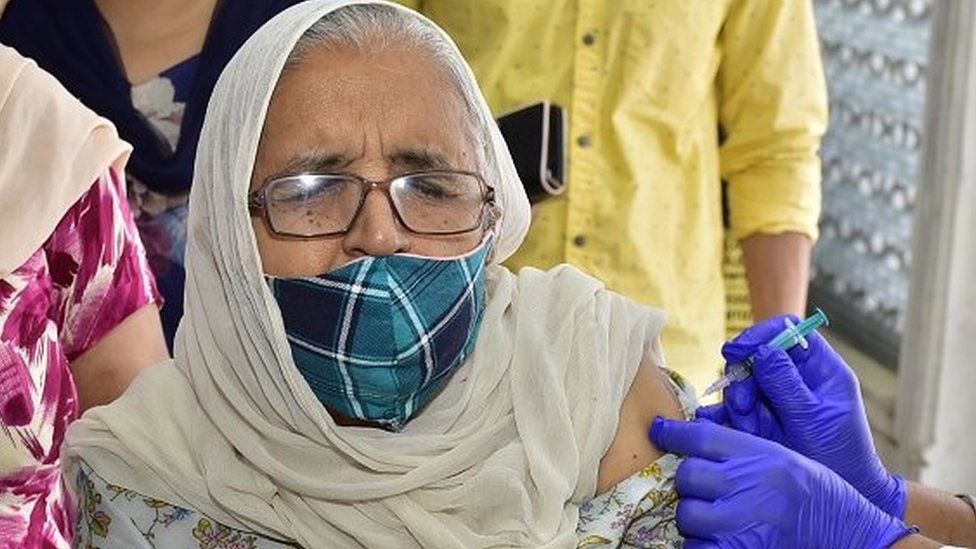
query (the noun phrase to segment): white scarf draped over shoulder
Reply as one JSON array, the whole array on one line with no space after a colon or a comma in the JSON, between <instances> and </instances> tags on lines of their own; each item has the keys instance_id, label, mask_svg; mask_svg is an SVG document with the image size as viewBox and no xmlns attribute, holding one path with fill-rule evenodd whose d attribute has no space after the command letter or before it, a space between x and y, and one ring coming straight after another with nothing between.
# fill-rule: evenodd
<instances>
[{"instance_id":1,"label":"white scarf draped over shoulder","mask_svg":"<svg viewBox=\"0 0 976 549\"><path fill-rule=\"evenodd\" d=\"M264 281L245 197L267 107L279 73L298 38L321 17L343 6L376 2L309 0L279 14L252 37L228 65L215 88L201 137L191 198L185 313L177 335L175 360L146 369L117 403L91 410L70 428L63 455L70 486L82 459L110 483L198 511L223 524L311 547L574 547L579 505L594 495L600 460L614 438L621 406L643 357L663 364L658 338L664 316L605 290L601 284L569 266L546 272L527 269L516 276L494 263L488 270L488 300L475 351L442 391L401 433L336 425L294 366L278 308ZM529 205L507 150L469 68L455 49L453 62L464 68L464 90L488 129L492 170L486 178L496 189L502 212L493 261L501 261L519 247L529 223ZM398 6L404 17L421 17Z\"/></svg>"},{"instance_id":2,"label":"white scarf draped over shoulder","mask_svg":"<svg viewBox=\"0 0 976 549\"><path fill-rule=\"evenodd\" d=\"M8 275L30 258L50 236L70 207L111 167L122 171L132 148L119 138L113 125L90 110L74 97L52 76L11 48L0 45L0 279ZM6 3L0 0L0 14Z\"/></svg>"}]
</instances>

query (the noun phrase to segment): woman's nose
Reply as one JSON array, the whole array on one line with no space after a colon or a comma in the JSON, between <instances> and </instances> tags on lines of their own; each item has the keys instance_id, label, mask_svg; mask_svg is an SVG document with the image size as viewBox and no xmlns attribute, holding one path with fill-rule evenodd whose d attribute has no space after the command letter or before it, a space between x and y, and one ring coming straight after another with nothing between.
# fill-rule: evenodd
<instances>
[{"instance_id":1,"label":"woman's nose","mask_svg":"<svg viewBox=\"0 0 976 549\"><path fill-rule=\"evenodd\" d=\"M343 239L343 246L346 253L351 256L357 257L365 255L376 256L386 256L409 251L410 242L408 234L398 221L388 198L382 191L374 190L368 193L359 214Z\"/></svg>"}]
</instances>

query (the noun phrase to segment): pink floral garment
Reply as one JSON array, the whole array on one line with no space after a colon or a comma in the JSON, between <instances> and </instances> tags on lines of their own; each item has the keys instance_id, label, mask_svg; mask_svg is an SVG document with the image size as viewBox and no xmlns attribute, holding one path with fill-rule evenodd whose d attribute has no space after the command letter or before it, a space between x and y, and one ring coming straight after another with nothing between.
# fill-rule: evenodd
<instances>
[{"instance_id":1,"label":"pink floral garment","mask_svg":"<svg viewBox=\"0 0 976 549\"><path fill-rule=\"evenodd\" d=\"M0 280L0 547L53 548L71 547L74 512L63 486L59 466L59 450L67 425L78 416L77 396L70 368L71 361L83 354L132 313L159 299L126 199L123 178L110 170L67 212L44 246L15 272Z\"/></svg>"}]
</instances>

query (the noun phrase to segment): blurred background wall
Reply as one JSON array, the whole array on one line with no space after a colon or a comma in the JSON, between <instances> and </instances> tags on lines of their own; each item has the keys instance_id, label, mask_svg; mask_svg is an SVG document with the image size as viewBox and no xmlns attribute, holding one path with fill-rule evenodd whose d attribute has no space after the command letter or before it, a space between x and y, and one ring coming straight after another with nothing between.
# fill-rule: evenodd
<instances>
[{"instance_id":1,"label":"blurred background wall","mask_svg":"<svg viewBox=\"0 0 976 549\"><path fill-rule=\"evenodd\" d=\"M976 30L976 2L969 0L815 0L815 5L830 96L831 125L823 144L824 198L820 240L814 250L810 302L827 310L833 322L829 336L859 372L879 451L890 465L906 474L954 491L976 489L976 364L976 293L969 289L976 278L976 56L972 31Z\"/></svg>"}]
</instances>

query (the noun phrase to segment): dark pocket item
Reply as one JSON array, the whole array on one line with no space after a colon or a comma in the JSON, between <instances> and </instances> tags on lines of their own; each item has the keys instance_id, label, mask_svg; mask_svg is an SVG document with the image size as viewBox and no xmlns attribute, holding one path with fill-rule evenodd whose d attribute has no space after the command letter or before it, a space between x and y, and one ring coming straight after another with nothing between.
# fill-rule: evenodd
<instances>
[{"instance_id":1,"label":"dark pocket item","mask_svg":"<svg viewBox=\"0 0 976 549\"><path fill-rule=\"evenodd\" d=\"M520 108L498 117L497 122L513 158L516 169L531 203L535 204L547 198L562 194L566 188L565 171L565 116L562 108L547 101L544 101Z\"/></svg>"}]
</instances>

